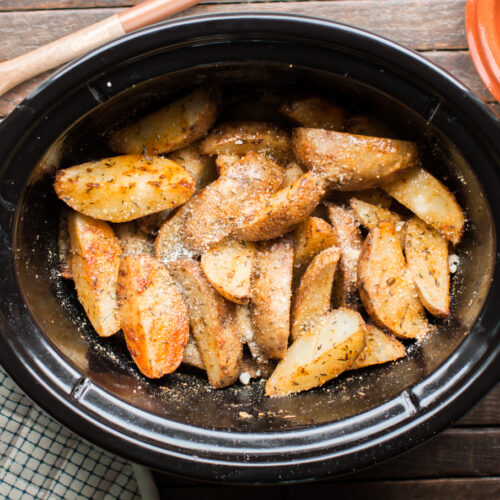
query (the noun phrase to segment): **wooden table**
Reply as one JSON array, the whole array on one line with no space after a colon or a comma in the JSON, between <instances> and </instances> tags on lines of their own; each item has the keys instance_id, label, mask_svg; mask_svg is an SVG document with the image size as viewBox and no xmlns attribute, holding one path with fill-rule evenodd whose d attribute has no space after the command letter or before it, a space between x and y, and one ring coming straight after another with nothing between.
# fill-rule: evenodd
<instances>
[{"instance_id":1,"label":"wooden table","mask_svg":"<svg viewBox=\"0 0 500 500\"><path fill-rule=\"evenodd\" d=\"M365 471L347 476L335 481L292 487L265 487L258 490L236 487L223 488L156 475L160 489L169 499L180 498L184 500L209 498L246 500L258 495L259 500L299 499L318 494L347 499L368 495L369 500L398 498L411 499L432 498L481 499L500 498L500 384L487 397L454 426L422 445L393 460ZM236 0L210 0L189 10L185 15L219 12L248 12L257 11L295 13L315 16L350 24L378 33L421 52L428 58L453 74L500 113L500 107L479 79L468 53L464 22L465 0L340 0L297 2L240 3ZM12 57L95 22L139 1L131 0L0 0L0 60ZM42 76L18 87L0 99L0 118L5 116L34 88L47 76Z\"/></svg>"}]
</instances>

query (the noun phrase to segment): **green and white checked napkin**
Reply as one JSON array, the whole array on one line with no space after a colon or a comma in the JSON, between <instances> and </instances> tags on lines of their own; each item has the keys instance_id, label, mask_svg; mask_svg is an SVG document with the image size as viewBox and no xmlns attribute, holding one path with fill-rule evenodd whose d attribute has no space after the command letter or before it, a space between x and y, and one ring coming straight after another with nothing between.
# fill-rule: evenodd
<instances>
[{"instance_id":1,"label":"green and white checked napkin","mask_svg":"<svg viewBox=\"0 0 500 500\"><path fill-rule=\"evenodd\" d=\"M25 395L0 366L0 499L58 499L129 500L141 498L131 463L98 448L77 436L55 421Z\"/></svg>"}]
</instances>

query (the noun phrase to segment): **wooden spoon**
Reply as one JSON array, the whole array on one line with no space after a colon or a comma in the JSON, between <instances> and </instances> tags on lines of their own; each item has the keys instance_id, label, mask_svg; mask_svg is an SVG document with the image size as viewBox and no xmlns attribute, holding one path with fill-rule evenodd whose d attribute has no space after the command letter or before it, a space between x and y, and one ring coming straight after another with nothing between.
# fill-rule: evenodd
<instances>
[{"instance_id":1,"label":"wooden spoon","mask_svg":"<svg viewBox=\"0 0 500 500\"><path fill-rule=\"evenodd\" d=\"M48 70L54 68L99 46L134 30L147 26L198 3L201 0L147 0L137 5L96 23L15 58L0 63L0 96L22 82Z\"/></svg>"}]
</instances>

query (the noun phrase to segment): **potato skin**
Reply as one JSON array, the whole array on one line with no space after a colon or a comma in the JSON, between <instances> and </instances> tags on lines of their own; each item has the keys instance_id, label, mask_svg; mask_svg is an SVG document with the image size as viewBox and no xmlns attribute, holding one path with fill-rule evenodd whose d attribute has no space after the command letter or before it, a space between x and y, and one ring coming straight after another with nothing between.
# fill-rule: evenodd
<instances>
[{"instance_id":1,"label":"potato skin","mask_svg":"<svg viewBox=\"0 0 500 500\"><path fill-rule=\"evenodd\" d=\"M449 304L449 298L450 276L448 260L448 243L446 239L420 219L416 217L408 222L404 247L409 270L424 306L432 315L439 317L446 317L450 315Z\"/></svg>"},{"instance_id":2,"label":"potato skin","mask_svg":"<svg viewBox=\"0 0 500 500\"><path fill-rule=\"evenodd\" d=\"M251 152L241 158L231 166L226 173L195 195L189 204L190 209L184 223L184 243L188 249L198 254L202 253L228 236L238 232L239 228L245 225L281 185L283 178L283 168L263 155Z\"/></svg>"},{"instance_id":3,"label":"potato skin","mask_svg":"<svg viewBox=\"0 0 500 500\"><path fill-rule=\"evenodd\" d=\"M188 310L191 329L205 366L210 384L215 388L221 388L233 384L239 375L242 356L242 345L241 336L235 327L233 306L214 290L204 275L199 262L189 259L180 259L169 264L169 269L183 297Z\"/></svg>"},{"instance_id":4,"label":"potato skin","mask_svg":"<svg viewBox=\"0 0 500 500\"><path fill-rule=\"evenodd\" d=\"M109 137L109 146L114 152L125 154L141 154L145 152L150 155L170 152L183 147L201 138L209 131L217 116L220 93L219 89L215 87L207 87L194 91L182 98L169 104L161 109L142 118L138 121L121 127Z\"/></svg>"},{"instance_id":5,"label":"potato skin","mask_svg":"<svg viewBox=\"0 0 500 500\"><path fill-rule=\"evenodd\" d=\"M232 233L234 237L248 241L255 241L268 240L282 236L290 231L299 223L305 220L314 210L320 202L325 192L323 178L312 172L307 172L291 185L277 192L250 218L236 227Z\"/></svg>"},{"instance_id":6,"label":"potato skin","mask_svg":"<svg viewBox=\"0 0 500 500\"><path fill-rule=\"evenodd\" d=\"M129 352L142 374L149 378L159 378L176 370L182 360L189 333L189 323L187 309L165 266L152 257L144 255L129 255L121 259L118 282L118 293L121 324Z\"/></svg>"},{"instance_id":7,"label":"potato skin","mask_svg":"<svg viewBox=\"0 0 500 500\"><path fill-rule=\"evenodd\" d=\"M92 325L99 335L105 337L112 335L120 329L116 291L120 258L122 251L118 240L110 226L105 222L97 220L76 212L71 212L68 216L68 227L70 238L70 262L74 281L78 297Z\"/></svg>"},{"instance_id":8,"label":"potato skin","mask_svg":"<svg viewBox=\"0 0 500 500\"><path fill-rule=\"evenodd\" d=\"M153 256L154 242L152 237L141 230L133 220L131 222L116 224L114 228L122 249L122 256L133 255L146 255Z\"/></svg>"},{"instance_id":9,"label":"potato skin","mask_svg":"<svg viewBox=\"0 0 500 500\"><path fill-rule=\"evenodd\" d=\"M374 322L379 326L387 329L397 337L423 339L430 330L430 326L426 318L423 306L418 296L417 291L409 275L402 249L395 231L394 223L385 220L369 233L363 245L358 264L358 288L361 299L366 310Z\"/></svg>"},{"instance_id":10,"label":"potato skin","mask_svg":"<svg viewBox=\"0 0 500 500\"><path fill-rule=\"evenodd\" d=\"M54 187L59 198L75 210L94 218L117 223L125 222L154 213L173 208L186 202L193 195L195 188L194 181L190 174L175 162L159 157L150 158L138 155L123 155L94 162L90 162L57 171Z\"/></svg>"},{"instance_id":11,"label":"potato skin","mask_svg":"<svg viewBox=\"0 0 500 500\"><path fill-rule=\"evenodd\" d=\"M267 155L273 159L280 160L288 157L290 148L289 141L289 135L285 130L278 126L268 122L247 120L223 124L217 127L205 138L201 144L200 149L203 154L210 155L236 155L243 156L250 152L254 152Z\"/></svg>"},{"instance_id":12,"label":"potato skin","mask_svg":"<svg viewBox=\"0 0 500 500\"><path fill-rule=\"evenodd\" d=\"M291 144L294 153L298 161L305 167L326 176L330 188L343 191L360 190L376 187L393 179L399 172L419 164L417 145L413 142L391 139L364 136L319 129L307 128L298 128L293 131Z\"/></svg>"},{"instance_id":13,"label":"potato skin","mask_svg":"<svg viewBox=\"0 0 500 500\"><path fill-rule=\"evenodd\" d=\"M291 288L293 265L293 238L288 236L277 240L262 243L256 254L254 265L254 271L252 279L252 302L250 307L252 322L255 328L254 339L264 357L275 359L281 359L286 352L290 330Z\"/></svg>"},{"instance_id":14,"label":"potato skin","mask_svg":"<svg viewBox=\"0 0 500 500\"><path fill-rule=\"evenodd\" d=\"M288 118L302 127L306 127L340 131L344 130L344 124L348 114L344 109L336 105L333 101L318 97L307 97L286 102L280 108L280 112Z\"/></svg>"}]
</instances>

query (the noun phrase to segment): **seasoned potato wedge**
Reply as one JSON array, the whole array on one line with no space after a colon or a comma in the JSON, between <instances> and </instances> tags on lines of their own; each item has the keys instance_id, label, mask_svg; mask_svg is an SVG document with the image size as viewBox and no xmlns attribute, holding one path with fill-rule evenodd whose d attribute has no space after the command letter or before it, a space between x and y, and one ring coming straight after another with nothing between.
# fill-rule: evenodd
<instances>
[{"instance_id":1,"label":"seasoned potato wedge","mask_svg":"<svg viewBox=\"0 0 500 500\"><path fill-rule=\"evenodd\" d=\"M296 128L293 133L291 142L293 151L299 163L311 170L326 175L331 188L343 191L359 190L376 187L393 179L397 173L419 164L417 145L413 142L364 136L312 128Z\"/></svg>"},{"instance_id":2,"label":"seasoned potato wedge","mask_svg":"<svg viewBox=\"0 0 500 500\"><path fill-rule=\"evenodd\" d=\"M70 259L70 238L68 228L68 214L69 210L65 207L62 207L59 217L58 230L58 246L59 268L59 272L62 277L66 279L73 279L71 268Z\"/></svg>"},{"instance_id":3,"label":"seasoned potato wedge","mask_svg":"<svg viewBox=\"0 0 500 500\"><path fill-rule=\"evenodd\" d=\"M272 372L275 366L274 362L265 356L261 347L255 339L255 328L252 321L251 316L250 306L244 305L237 305L235 308L235 324L238 332L240 333L243 343L247 345L253 359L259 368L262 377L268 378Z\"/></svg>"},{"instance_id":4,"label":"seasoned potato wedge","mask_svg":"<svg viewBox=\"0 0 500 500\"><path fill-rule=\"evenodd\" d=\"M333 281L337 264L341 254L340 249L336 247L331 247L324 250L314 257L306 270L294 295L292 314L292 326L291 335L293 341L306 332L313 326L315 322L330 310Z\"/></svg>"},{"instance_id":5,"label":"seasoned potato wedge","mask_svg":"<svg viewBox=\"0 0 500 500\"><path fill-rule=\"evenodd\" d=\"M217 178L217 171L213 159L206 155L201 154L199 148L199 142L195 143L175 151L168 154L167 157L181 166L193 177L196 186L196 190L200 190Z\"/></svg>"},{"instance_id":6,"label":"seasoned potato wedge","mask_svg":"<svg viewBox=\"0 0 500 500\"><path fill-rule=\"evenodd\" d=\"M396 226L404 222L404 219L397 213L370 203L365 202L356 198L352 198L350 201L350 205L357 219L366 229L370 230L376 227L381 221L388 220L394 223Z\"/></svg>"},{"instance_id":7,"label":"seasoned potato wedge","mask_svg":"<svg viewBox=\"0 0 500 500\"><path fill-rule=\"evenodd\" d=\"M121 252L120 244L109 224L105 222L93 219L77 212L71 212L68 216L68 227L70 238L70 262L74 281L78 297L92 325L100 336L107 337L117 332L120 328L117 297L116 292Z\"/></svg>"},{"instance_id":8,"label":"seasoned potato wedge","mask_svg":"<svg viewBox=\"0 0 500 500\"><path fill-rule=\"evenodd\" d=\"M455 245L459 242L463 233L465 222L464 215L454 196L448 188L428 172L421 168L414 168L405 172L394 181L382 186L385 191L403 205L409 209L429 225L438 231Z\"/></svg>"},{"instance_id":9,"label":"seasoned potato wedge","mask_svg":"<svg viewBox=\"0 0 500 500\"><path fill-rule=\"evenodd\" d=\"M323 178L312 172L304 174L290 186L280 190L270 197L263 207L258 210L255 215L237 226L232 233L234 237L244 240L253 241L267 240L279 237L289 232L299 223L305 220L316 208L325 192Z\"/></svg>"},{"instance_id":10,"label":"seasoned potato wedge","mask_svg":"<svg viewBox=\"0 0 500 500\"><path fill-rule=\"evenodd\" d=\"M119 241L122 251L122 256L133 255L146 255L153 256L154 250L154 241L152 237L140 230L135 222L131 222L123 223L115 225L114 229Z\"/></svg>"},{"instance_id":11,"label":"seasoned potato wedge","mask_svg":"<svg viewBox=\"0 0 500 500\"><path fill-rule=\"evenodd\" d=\"M170 152L184 147L206 135L216 119L220 97L220 92L216 87L199 89L155 112L144 117L138 121L124 126L113 133L109 140L109 146L115 152L125 154L140 154L145 153L151 155Z\"/></svg>"},{"instance_id":12,"label":"seasoned potato wedge","mask_svg":"<svg viewBox=\"0 0 500 500\"><path fill-rule=\"evenodd\" d=\"M146 255L128 255L121 259L118 281L118 295L121 327L130 353L141 373L149 378L159 378L176 370L182 360L189 333L188 311L179 292L173 283L165 265L154 258Z\"/></svg>"},{"instance_id":13,"label":"seasoned potato wedge","mask_svg":"<svg viewBox=\"0 0 500 500\"><path fill-rule=\"evenodd\" d=\"M198 348L194 337L190 334L188 338L187 344L184 351L182 362L183 363L193 367L198 368L205 371L205 366L202 359L201 354Z\"/></svg>"},{"instance_id":14,"label":"seasoned potato wedge","mask_svg":"<svg viewBox=\"0 0 500 500\"><path fill-rule=\"evenodd\" d=\"M193 258L196 254L187 249L184 243L183 237L185 220L188 214L191 201L175 211L162 225L155 240L155 257L166 265L171 262L183 258Z\"/></svg>"},{"instance_id":15,"label":"seasoned potato wedge","mask_svg":"<svg viewBox=\"0 0 500 500\"><path fill-rule=\"evenodd\" d=\"M241 157L240 155L232 154L226 154L222 155L218 155L216 158L215 163L219 176L225 175L231 167L231 166L239 161Z\"/></svg>"},{"instance_id":16,"label":"seasoned potato wedge","mask_svg":"<svg viewBox=\"0 0 500 500\"><path fill-rule=\"evenodd\" d=\"M366 325L366 345L354 362L350 369L357 369L373 365L386 363L406 356L405 348L403 344L392 336L385 333L378 328L372 325Z\"/></svg>"},{"instance_id":17,"label":"seasoned potato wedge","mask_svg":"<svg viewBox=\"0 0 500 500\"><path fill-rule=\"evenodd\" d=\"M304 173L303 169L294 161L292 161L287 164L284 172L283 181L281 188L286 188L290 186L300 178Z\"/></svg>"},{"instance_id":18,"label":"seasoned potato wedge","mask_svg":"<svg viewBox=\"0 0 500 500\"><path fill-rule=\"evenodd\" d=\"M351 367L365 345L365 336L366 330L364 322L358 312L343 308L329 312L318 321L311 330L301 336L292 344L266 384L266 396L281 396L306 390L320 386Z\"/></svg>"},{"instance_id":19,"label":"seasoned potato wedge","mask_svg":"<svg viewBox=\"0 0 500 500\"><path fill-rule=\"evenodd\" d=\"M374 116L372 115L355 115L347 120L345 124L345 131L352 134L369 136L374 137L393 138L394 134L386 124Z\"/></svg>"},{"instance_id":20,"label":"seasoned potato wedge","mask_svg":"<svg viewBox=\"0 0 500 500\"><path fill-rule=\"evenodd\" d=\"M359 259L358 268L358 285L360 297L367 312L376 324L391 331L396 337L422 339L431 330L415 286L407 270L405 259L392 222L384 221L370 232L363 245Z\"/></svg>"},{"instance_id":21,"label":"seasoned potato wedge","mask_svg":"<svg viewBox=\"0 0 500 500\"><path fill-rule=\"evenodd\" d=\"M341 277L341 282L342 290L340 300L341 305L351 305L353 295L357 288L357 274L358 260L363 242L363 238L358 224L351 209L338 205L328 203L327 207L333 230L337 241L337 245L341 251L340 267Z\"/></svg>"},{"instance_id":22,"label":"seasoned potato wedge","mask_svg":"<svg viewBox=\"0 0 500 500\"><path fill-rule=\"evenodd\" d=\"M185 220L184 233L184 242L189 249L200 254L237 230L245 225L279 187L283 178L283 169L264 155L253 153L249 153L234 164L227 172L201 191L197 193L190 203L190 210ZM244 239L237 236L236 239Z\"/></svg>"},{"instance_id":23,"label":"seasoned potato wedge","mask_svg":"<svg viewBox=\"0 0 500 500\"><path fill-rule=\"evenodd\" d=\"M368 230L374 229L381 221L387 220L394 223L398 237L402 246L404 246L405 238L406 222L400 215L392 211L363 201L355 198L350 199L350 205L358 221Z\"/></svg>"},{"instance_id":24,"label":"seasoned potato wedge","mask_svg":"<svg viewBox=\"0 0 500 500\"><path fill-rule=\"evenodd\" d=\"M310 217L295 227L294 234L295 243L294 262L294 266L301 268L309 263L313 257L325 249L337 243L337 239L332 229L331 225L322 219L317 217Z\"/></svg>"},{"instance_id":25,"label":"seasoned potato wedge","mask_svg":"<svg viewBox=\"0 0 500 500\"><path fill-rule=\"evenodd\" d=\"M210 384L215 388L221 388L231 384L238 378L242 356L242 346L241 337L234 326L234 311L232 305L214 290L204 275L200 265L197 261L186 259L181 259L169 264L169 269L181 292L188 310L191 329L205 366Z\"/></svg>"},{"instance_id":26,"label":"seasoned potato wedge","mask_svg":"<svg viewBox=\"0 0 500 500\"><path fill-rule=\"evenodd\" d=\"M137 155L125 155L87 163L57 171L54 187L58 197L75 210L94 218L114 222L126 222L153 213L175 207L184 203L191 197L195 189L194 181L190 174L175 162L161 157L149 158Z\"/></svg>"},{"instance_id":27,"label":"seasoned potato wedge","mask_svg":"<svg viewBox=\"0 0 500 500\"><path fill-rule=\"evenodd\" d=\"M210 248L201 258L201 266L208 280L219 293L232 302L240 304L248 304L250 297L251 276L255 252L255 246L250 243L227 239Z\"/></svg>"},{"instance_id":28,"label":"seasoned potato wedge","mask_svg":"<svg viewBox=\"0 0 500 500\"><path fill-rule=\"evenodd\" d=\"M307 98L297 99L283 104L280 108L280 112L288 118L302 127L306 127L340 131L344 130L344 123L348 113L342 108L336 105L331 101L327 99L316 97L309 97Z\"/></svg>"},{"instance_id":29,"label":"seasoned potato wedge","mask_svg":"<svg viewBox=\"0 0 500 500\"><path fill-rule=\"evenodd\" d=\"M263 243L256 254L252 282L252 292L251 315L252 321L255 328L255 341L266 358L281 359L286 352L290 330L291 291L293 260L293 239L289 236L274 241Z\"/></svg>"},{"instance_id":30,"label":"seasoned potato wedge","mask_svg":"<svg viewBox=\"0 0 500 500\"><path fill-rule=\"evenodd\" d=\"M283 129L278 126L271 123L259 121L240 121L221 125L212 130L210 134L205 138L201 144L201 153L209 155L238 155L243 156L250 152L254 152L269 155L271 158L279 160L288 157L290 150L288 133Z\"/></svg>"},{"instance_id":31,"label":"seasoned potato wedge","mask_svg":"<svg viewBox=\"0 0 500 500\"><path fill-rule=\"evenodd\" d=\"M409 271L424 306L433 316L444 317L449 316L449 293L450 277L448 261L448 243L446 239L420 219L416 217L409 221L406 232L405 253Z\"/></svg>"}]
</instances>

